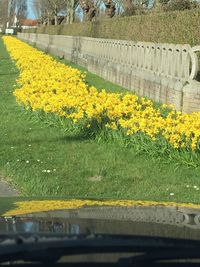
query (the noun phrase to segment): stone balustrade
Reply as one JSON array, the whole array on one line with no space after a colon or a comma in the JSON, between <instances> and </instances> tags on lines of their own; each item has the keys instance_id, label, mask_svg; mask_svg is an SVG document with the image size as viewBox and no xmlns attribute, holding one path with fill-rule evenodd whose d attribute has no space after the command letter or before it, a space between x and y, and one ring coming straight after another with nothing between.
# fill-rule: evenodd
<instances>
[{"instance_id":1,"label":"stone balustrade","mask_svg":"<svg viewBox=\"0 0 200 267\"><path fill-rule=\"evenodd\" d=\"M148 97L157 102L169 104L174 104L176 109L185 112L200 111L200 83L195 80L199 70L197 52L200 52L200 45L192 48L190 45L162 44L105 39L56 35L39 34L29 33L19 33L17 37L44 51L67 59L85 67L90 71L95 73L108 80L134 91L139 95Z\"/></svg>"}]
</instances>

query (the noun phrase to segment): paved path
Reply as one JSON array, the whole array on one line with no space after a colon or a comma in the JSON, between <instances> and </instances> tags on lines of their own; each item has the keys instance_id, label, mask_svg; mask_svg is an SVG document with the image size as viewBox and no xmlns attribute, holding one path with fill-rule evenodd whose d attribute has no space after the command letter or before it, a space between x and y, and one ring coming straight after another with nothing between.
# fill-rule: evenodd
<instances>
[{"instance_id":1,"label":"paved path","mask_svg":"<svg viewBox=\"0 0 200 267\"><path fill-rule=\"evenodd\" d=\"M10 197L19 196L19 194L15 189L11 188L11 187L6 181L5 182L1 176L0 177L0 197Z\"/></svg>"}]
</instances>

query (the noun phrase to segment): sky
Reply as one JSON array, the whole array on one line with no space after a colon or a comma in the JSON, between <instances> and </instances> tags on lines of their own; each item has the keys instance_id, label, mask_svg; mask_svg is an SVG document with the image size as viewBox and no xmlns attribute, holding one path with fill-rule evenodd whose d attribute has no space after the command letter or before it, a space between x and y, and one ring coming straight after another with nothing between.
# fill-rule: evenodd
<instances>
[{"instance_id":1,"label":"sky","mask_svg":"<svg viewBox=\"0 0 200 267\"><path fill-rule=\"evenodd\" d=\"M35 17L32 6L33 2L33 0L27 0L28 4L28 18L32 19L36 18Z\"/></svg>"},{"instance_id":2,"label":"sky","mask_svg":"<svg viewBox=\"0 0 200 267\"><path fill-rule=\"evenodd\" d=\"M35 19L35 15L33 11L33 1L35 0L27 0L28 2L28 18L33 19ZM151 0L150 2L150 6L152 4L154 0ZM200 2L200 0L196 0L199 2Z\"/></svg>"},{"instance_id":3,"label":"sky","mask_svg":"<svg viewBox=\"0 0 200 267\"><path fill-rule=\"evenodd\" d=\"M28 18L33 19L35 19L35 15L33 11L33 1L35 0L27 0L28 4ZM154 1L152 0L151 0L152 2Z\"/></svg>"}]
</instances>

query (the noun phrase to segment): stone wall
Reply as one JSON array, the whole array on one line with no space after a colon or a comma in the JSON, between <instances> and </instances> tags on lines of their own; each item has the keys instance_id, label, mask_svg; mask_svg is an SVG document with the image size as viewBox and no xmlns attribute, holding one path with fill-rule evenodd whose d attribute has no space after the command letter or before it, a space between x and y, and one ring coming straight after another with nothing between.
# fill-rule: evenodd
<instances>
[{"instance_id":1,"label":"stone wall","mask_svg":"<svg viewBox=\"0 0 200 267\"><path fill-rule=\"evenodd\" d=\"M145 96L159 103L173 104L177 110L184 112L200 111L200 83L195 80L198 70L198 60L196 52L200 51L200 47L192 47L188 45L162 44L105 39L85 37L68 36L28 33L19 33L18 38L46 52L63 57L73 62L85 67L90 71L112 82L123 86L135 92L140 96Z\"/></svg>"}]
</instances>

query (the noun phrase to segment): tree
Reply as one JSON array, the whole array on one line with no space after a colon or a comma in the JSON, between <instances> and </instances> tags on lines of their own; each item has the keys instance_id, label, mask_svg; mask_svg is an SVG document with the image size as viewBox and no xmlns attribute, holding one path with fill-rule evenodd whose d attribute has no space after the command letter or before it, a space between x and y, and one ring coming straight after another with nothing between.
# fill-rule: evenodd
<instances>
[{"instance_id":1,"label":"tree","mask_svg":"<svg viewBox=\"0 0 200 267\"><path fill-rule=\"evenodd\" d=\"M20 27L23 21L27 16L27 11L28 9L26 0L1 0L0 3L0 24L3 25L3 28L14 26L16 26Z\"/></svg>"},{"instance_id":2,"label":"tree","mask_svg":"<svg viewBox=\"0 0 200 267\"><path fill-rule=\"evenodd\" d=\"M75 18L75 11L79 4L79 0L68 0L66 4L66 8L67 12L66 21L67 24L72 24L74 22Z\"/></svg>"},{"instance_id":3,"label":"tree","mask_svg":"<svg viewBox=\"0 0 200 267\"><path fill-rule=\"evenodd\" d=\"M14 15L14 17L16 13L17 18L18 22L17 20L17 26L20 27L21 27L23 21L27 18L28 10L27 1L25 0L16 0L16 7Z\"/></svg>"},{"instance_id":4,"label":"tree","mask_svg":"<svg viewBox=\"0 0 200 267\"><path fill-rule=\"evenodd\" d=\"M58 23L58 18L61 13L66 9L66 0L43 0L46 8L48 11L48 16L50 16L50 19L52 23L51 24L57 25L61 23L59 21Z\"/></svg>"},{"instance_id":5,"label":"tree","mask_svg":"<svg viewBox=\"0 0 200 267\"><path fill-rule=\"evenodd\" d=\"M193 0L172 0L174 1L169 1L168 4L168 10L174 11L175 10L179 10L192 9L197 7L198 5L197 1Z\"/></svg>"},{"instance_id":6,"label":"tree","mask_svg":"<svg viewBox=\"0 0 200 267\"><path fill-rule=\"evenodd\" d=\"M68 0L35 0L33 3L34 12L35 12L37 18L39 18L40 23L49 25L51 24L56 25L61 24L64 19L64 18L66 15L66 2L68 2Z\"/></svg>"},{"instance_id":7,"label":"tree","mask_svg":"<svg viewBox=\"0 0 200 267\"><path fill-rule=\"evenodd\" d=\"M34 0L33 3L33 11L35 15L35 17L39 19L40 17L40 20L42 16L43 16L45 8L44 7L44 1L38 0Z\"/></svg>"},{"instance_id":8,"label":"tree","mask_svg":"<svg viewBox=\"0 0 200 267\"><path fill-rule=\"evenodd\" d=\"M4 30L6 27L8 20L8 1L6 0L2 0L0 3L0 28L2 28Z\"/></svg>"},{"instance_id":9,"label":"tree","mask_svg":"<svg viewBox=\"0 0 200 267\"><path fill-rule=\"evenodd\" d=\"M116 8L115 4L113 0L103 0L104 4L106 8L105 13L107 17L112 18L115 14Z\"/></svg>"},{"instance_id":10,"label":"tree","mask_svg":"<svg viewBox=\"0 0 200 267\"><path fill-rule=\"evenodd\" d=\"M84 20L85 19L89 21L92 21L93 19L97 14L97 9L94 4L93 0L79 0L79 3L83 11L84 16Z\"/></svg>"},{"instance_id":11,"label":"tree","mask_svg":"<svg viewBox=\"0 0 200 267\"><path fill-rule=\"evenodd\" d=\"M154 2L153 7L158 11L162 10L163 11L173 11L177 10L178 11L188 9L197 8L199 5L199 1L193 0L154 0Z\"/></svg>"},{"instance_id":12,"label":"tree","mask_svg":"<svg viewBox=\"0 0 200 267\"><path fill-rule=\"evenodd\" d=\"M125 16L129 16L137 14L142 14L147 13L149 5L152 1L150 0L123 0L123 4L124 14Z\"/></svg>"},{"instance_id":13,"label":"tree","mask_svg":"<svg viewBox=\"0 0 200 267\"><path fill-rule=\"evenodd\" d=\"M127 16L135 15L136 9L136 8L135 4L133 0L123 0L123 3L124 15Z\"/></svg>"},{"instance_id":14,"label":"tree","mask_svg":"<svg viewBox=\"0 0 200 267\"><path fill-rule=\"evenodd\" d=\"M36 18L38 18L40 23L50 25L52 20L52 9L47 0L34 0L33 4L33 8Z\"/></svg>"}]
</instances>

